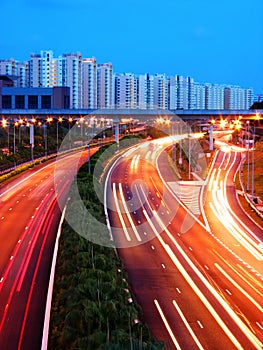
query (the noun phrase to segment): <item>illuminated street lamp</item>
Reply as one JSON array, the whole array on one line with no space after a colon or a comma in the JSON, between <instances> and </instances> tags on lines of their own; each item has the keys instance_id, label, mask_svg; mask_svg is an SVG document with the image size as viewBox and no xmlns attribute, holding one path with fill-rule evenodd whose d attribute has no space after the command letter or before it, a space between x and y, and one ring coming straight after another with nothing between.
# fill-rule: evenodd
<instances>
[{"instance_id":1,"label":"illuminated street lamp","mask_svg":"<svg viewBox=\"0 0 263 350\"><path fill-rule=\"evenodd\" d=\"M21 131L21 127L24 123L24 120L21 118L19 118L18 123L19 124L18 131L18 142L20 146L21 142L21 134L20 129Z\"/></svg>"},{"instance_id":2,"label":"illuminated street lamp","mask_svg":"<svg viewBox=\"0 0 263 350\"><path fill-rule=\"evenodd\" d=\"M227 120L223 119L221 119L219 124L220 124L221 129L224 129L225 128L227 124Z\"/></svg>"},{"instance_id":3,"label":"illuminated street lamp","mask_svg":"<svg viewBox=\"0 0 263 350\"><path fill-rule=\"evenodd\" d=\"M71 117L69 117L68 120L68 128L69 142L69 149L71 149L71 132L70 134L71 123L73 122L73 118Z\"/></svg>"},{"instance_id":4,"label":"illuminated street lamp","mask_svg":"<svg viewBox=\"0 0 263 350\"><path fill-rule=\"evenodd\" d=\"M7 142L8 146L7 149L8 147L8 152L10 151L9 138L9 128L8 119L7 121L4 117L2 120L2 127L5 129L7 129Z\"/></svg>"}]
</instances>

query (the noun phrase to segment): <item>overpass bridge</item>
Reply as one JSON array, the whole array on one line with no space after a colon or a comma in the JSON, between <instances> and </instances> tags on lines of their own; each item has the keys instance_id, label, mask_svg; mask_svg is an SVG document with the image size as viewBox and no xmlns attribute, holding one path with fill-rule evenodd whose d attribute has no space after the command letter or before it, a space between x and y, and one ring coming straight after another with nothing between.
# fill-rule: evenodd
<instances>
[{"instance_id":1,"label":"overpass bridge","mask_svg":"<svg viewBox=\"0 0 263 350\"><path fill-rule=\"evenodd\" d=\"M7 119L26 118L30 119L31 118L45 119L48 117L58 118L59 117L78 119L81 117L92 116L99 118L119 119L128 118L137 119L141 121L146 121L153 120L158 117L171 118L176 115L184 120L184 121L199 120L207 121L213 118L227 118L234 119L240 116L245 119L254 119L256 114L256 113L263 114L263 110L195 110L191 109L187 110L179 109L181 110L145 109L47 109L49 110L41 109L33 110L35 109L2 109L0 111L1 117Z\"/></svg>"}]
</instances>

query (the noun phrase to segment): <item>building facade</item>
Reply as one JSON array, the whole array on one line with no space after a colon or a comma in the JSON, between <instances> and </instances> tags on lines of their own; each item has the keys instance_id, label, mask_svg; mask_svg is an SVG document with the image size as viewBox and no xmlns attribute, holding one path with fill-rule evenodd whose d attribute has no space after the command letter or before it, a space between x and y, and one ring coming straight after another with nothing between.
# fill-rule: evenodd
<instances>
[{"instance_id":1,"label":"building facade","mask_svg":"<svg viewBox=\"0 0 263 350\"><path fill-rule=\"evenodd\" d=\"M6 109L10 110L19 109L23 110L24 109L40 110L42 109L46 110L57 109L68 109L70 105L70 91L68 87L39 88L28 88L6 87L2 87L0 90L0 109Z\"/></svg>"}]
</instances>

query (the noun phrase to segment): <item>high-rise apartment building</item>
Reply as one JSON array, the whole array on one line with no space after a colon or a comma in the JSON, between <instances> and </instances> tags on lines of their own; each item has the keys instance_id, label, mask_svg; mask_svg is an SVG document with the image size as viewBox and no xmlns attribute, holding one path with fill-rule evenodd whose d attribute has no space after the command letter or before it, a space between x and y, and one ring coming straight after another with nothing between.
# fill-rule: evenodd
<instances>
[{"instance_id":1,"label":"high-rise apartment building","mask_svg":"<svg viewBox=\"0 0 263 350\"><path fill-rule=\"evenodd\" d=\"M153 80L154 101L154 108L161 109L168 109L168 80L166 75L164 74L155 74Z\"/></svg>"},{"instance_id":2,"label":"high-rise apartment building","mask_svg":"<svg viewBox=\"0 0 263 350\"><path fill-rule=\"evenodd\" d=\"M195 106L194 104L194 109L205 109L206 103L206 91L205 84L194 83L194 100Z\"/></svg>"},{"instance_id":3,"label":"high-rise apartment building","mask_svg":"<svg viewBox=\"0 0 263 350\"><path fill-rule=\"evenodd\" d=\"M113 81L113 77L112 64L110 63L106 63L102 64L98 64L97 71L97 107L100 108L112 108L114 104L114 93L113 88L114 84Z\"/></svg>"},{"instance_id":4,"label":"high-rise apartment building","mask_svg":"<svg viewBox=\"0 0 263 350\"><path fill-rule=\"evenodd\" d=\"M28 63L26 62L17 62L16 65L16 72L17 78L15 86L18 87L28 87Z\"/></svg>"},{"instance_id":5,"label":"high-rise apartment building","mask_svg":"<svg viewBox=\"0 0 263 350\"><path fill-rule=\"evenodd\" d=\"M83 58L82 61L82 108L89 109L93 109L97 108L97 67L96 60L93 56L92 58Z\"/></svg>"},{"instance_id":6,"label":"high-rise apartment building","mask_svg":"<svg viewBox=\"0 0 263 350\"><path fill-rule=\"evenodd\" d=\"M177 81L175 76L170 76L168 82L168 91L169 97L168 102L168 107L170 110L174 110L177 109Z\"/></svg>"},{"instance_id":7,"label":"high-rise apartment building","mask_svg":"<svg viewBox=\"0 0 263 350\"><path fill-rule=\"evenodd\" d=\"M65 86L70 87L70 108L76 109L81 108L82 104L82 58L81 53L77 52L79 53L74 53L64 54L58 58L58 86Z\"/></svg>"},{"instance_id":8,"label":"high-rise apartment building","mask_svg":"<svg viewBox=\"0 0 263 350\"><path fill-rule=\"evenodd\" d=\"M50 51L41 51L40 54L40 62L41 82L41 86L44 87L52 87L53 85L52 72L53 64L52 66L53 60L53 51L49 50Z\"/></svg>"},{"instance_id":9,"label":"high-rise apartment building","mask_svg":"<svg viewBox=\"0 0 263 350\"><path fill-rule=\"evenodd\" d=\"M189 103L188 99L189 93L189 88L187 78L180 75L176 75L176 80L177 98L177 109L188 109L189 107Z\"/></svg>"},{"instance_id":10,"label":"high-rise apartment building","mask_svg":"<svg viewBox=\"0 0 263 350\"><path fill-rule=\"evenodd\" d=\"M216 84L205 84L206 94L206 102L205 109L224 109L224 91L225 87L224 85Z\"/></svg>"},{"instance_id":11,"label":"high-rise apartment building","mask_svg":"<svg viewBox=\"0 0 263 350\"><path fill-rule=\"evenodd\" d=\"M41 67L41 55L39 54L31 53L30 58L28 64L28 86L31 87L40 87L42 86Z\"/></svg>"},{"instance_id":12,"label":"high-rise apartment building","mask_svg":"<svg viewBox=\"0 0 263 350\"><path fill-rule=\"evenodd\" d=\"M153 75L147 74L146 75L146 108L149 109L153 109L154 107L154 79Z\"/></svg>"},{"instance_id":13,"label":"high-rise apartment building","mask_svg":"<svg viewBox=\"0 0 263 350\"><path fill-rule=\"evenodd\" d=\"M253 91L250 87L250 89L243 89L237 86L226 86L224 92L224 109L248 109L253 103Z\"/></svg>"},{"instance_id":14,"label":"high-rise apartment building","mask_svg":"<svg viewBox=\"0 0 263 350\"><path fill-rule=\"evenodd\" d=\"M137 78L137 107L140 109L146 109L149 107L148 104L147 92L148 94L147 85L147 76L146 74L144 75L138 75Z\"/></svg>"},{"instance_id":15,"label":"high-rise apartment building","mask_svg":"<svg viewBox=\"0 0 263 350\"><path fill-rule=\"evenodd\" d=\"M0 60L0 75L6 75L11 76L14 82L14 87L25 87L27 86L28 76L28 63L26 62L21 62L15 61L13 58L9 60Z\"/></svg>"},{"instance_id":16,"label":"high-rise apartment building","mask_svg":"<svg viewBox=\"0 0 263 350\"><path fill-rule=\"evenodd\" d=\"M0 74L3 75L7 75L11 76L16 75L16 61L12 58L8 60L5 60L1 59L0 62Z\"/></svg>"},{"instance_id":17,"label":"high-rise apartment building","mask_svg":"<svg viewBox=\"0 0 263 350\"><path fill-rule=\"evenodd\" d=\"M133 109L138 107L138 81L134 74L128 73L124 73L126 74L116 74L115 77L115 104L116 108L129 108Z\"/></svg>"}]
</instances>

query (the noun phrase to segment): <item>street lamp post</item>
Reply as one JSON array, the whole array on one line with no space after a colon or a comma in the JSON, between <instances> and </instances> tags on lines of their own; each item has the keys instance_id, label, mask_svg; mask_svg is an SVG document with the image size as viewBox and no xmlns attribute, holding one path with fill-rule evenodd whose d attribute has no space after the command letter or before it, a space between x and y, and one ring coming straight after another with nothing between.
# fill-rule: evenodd
<instances>
[{"instance_id":1,"label":"street lamp post","mask_svg":"<svg viewBox=\"0 0 263 350\"><path fill-rule=\"evenodd\" d=\"M48 130L47 128L49 123L51 123L53 119L50 117L48 117L43 125L44 130L44 134L45 148L45 157L47 157L48 149Z\"/></svg>"},{"instance_id":2,"label":"street lamp post","mask_svg":"<svg viewBox=\"0 0 263 350\"><path fill-rule=\"evenodd\" d=\"M252 203L254 203L254 176L255 156L254 151L255 153L255 125L254 123L253 130L253 141L252 158L252 172L251 176L252 180L251 178L252 184L251 193L252 199Z\"/></svg>"},{"instance_id":3,"label":"street lamp post","mask_svg":"<svg viewBox=\"0 0 263 350\"><path fill-rule=\"evenodd\" d=\"M73 120L72 116L71 118L70 116L68 119L68 128L69 142L69 149L71 149L71 133L70 132L71 124Z\"/></svg>"},{"instance_id":4,"label":"street lamp post","mask_svg":"<svg viewBox=\"0 0 263 350\"><path fill-rule=\"evenodd\" d=\"M58 153L59 139L59 123L62 123L63 119L62 117L59 117L57 121L56 139L56 143L57 147L56 146L57 150L57 154Z\"/></svg>"},{"instance_id":5,"label":"street lamp post","mask_svg":"<svg viewBox=\"0 0 263 350\"><path fill-rule=\"evenodd\" d=\"M248 160L247 173L247 192L249 191L250 185L249 187L250 181L250 147L249 130L249 121L247 121L247 156Z\"/></svg>"},{"instance_id":6,"label":"street lamp post","mask_svg":"<svg viewBox=\"0 0 263 350\"><path fill-rule=\"evenodd\" d=\"M13 136L13 146L14 162L14 166L16 169L16 158L15 160L16 154L16 131L15 127L16 129L16 123L14 119L13 128L13 133L14 131Z\"/></svg>"}]
</instances>

